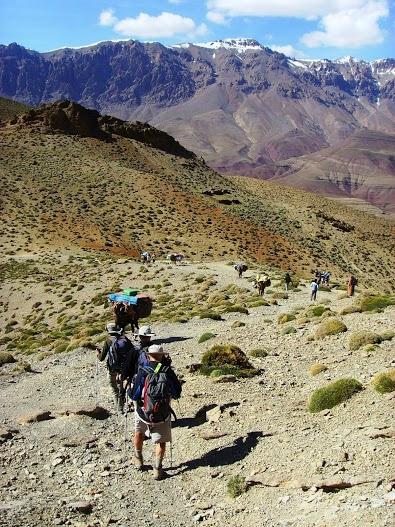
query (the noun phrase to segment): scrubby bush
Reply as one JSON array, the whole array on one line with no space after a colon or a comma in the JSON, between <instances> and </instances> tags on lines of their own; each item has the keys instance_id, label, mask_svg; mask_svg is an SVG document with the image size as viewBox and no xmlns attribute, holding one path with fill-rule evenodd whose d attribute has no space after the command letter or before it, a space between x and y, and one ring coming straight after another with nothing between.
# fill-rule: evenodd
<instances>
[{"instance_id":1,"label":"scrubby bush","mask_svg":"<svg viewBox=\"0 0 395 527\"><path fill-rule=\"evenodd\" d=\"M210 339L215 337L215 334L214 334L210 332L205 332L207 333L202 334L198 340L198 343L202 343Z\"/></svg>"},{"instance_id":2,"label":"scrubby bush","mask_svg":"<svg viewBox=\"0 0 395 527\"><path fill-rule=\"evenodd\" d=\"M379 393L383 394L388 393L395 391L395 369L391 369L389 370L375 375L372 380L372 385L375 390Z\"/></svg>"},{"instance_id":3,"label":"scrubby bush","mask_svg":"<svg viewBox=\"0 0 395 527\"><path fill-rule=\"evenodd\" d=\"M231 327L233 328L237 328L246 326L246 324L244 322L237 320L233 322Z\"/></svg>"},{"instance_id":4,"label":"scrubby bush","mask_svg":"<svg viewBox=\"0 0 395 527\"><path fill-rule=\"evenodd\" d=\"M309 307L306 311L306 316L309 317L321 317L324 312L329 311L329 308L323 305L316 305L318 306L313 306Z\"/></svg>"},{"instance_id":5,"label":"scrubby bush","mask_svg":"<svg viewBox=\"0 0 395 527\"><path fill-rule=\"evenodd\" d=\"M283 324L296 319L296 317L294 314L290 313L284 313L280 315L279 315L277 320L278 324Z\"/></svg>"},{"instance_id":6,"label":"scrubby bush","mask_svg":"<svg viewBox=\"0 0 395 527\"><path fill-rule=\"evenodd\" d=\"M366 330L363 330L352 333L349 340L349 349L353 351L357 350L366 345L371 344L379 344L382 340L380 336L376 333Z\"/></svg>"},{"instance_id":7,"label":"scrubby bush","mask_svg":"<svg viewBox=\"0 0 395 527\"><path fill-rule=\"evenodd\" d=\"M281 332L281 335L286 335L296 333L296 331L295 327L291 326L286 326L288 327L283 328Z\"/></svg>"},{"instance_id":8,"label":"scrubby bush","mask_svg":"<svg viewBox=\"0 0 395 527\"><path fill-rule=\"evenodd\" d=\"M333 318L329 318L321 323L318 327L315 334L315 338L320 339L325 337L342 333L347 331L346 325L341 321L337 319Z\"/></svg>"},{"instance_id":9,"label":"scrubby bush","mask_svg":"<svg viewBox=\"0 0 395 527\"><path fill-rule=\"evenodd\" d=\"M274 292L272 296L273 299L288 299L289 297L287 293L285 292Z\"/></svg>"},{"instance_id":10,"label":"scrubby bush","mask_svg":"<svg viewBox=\"0 0 395 527\"><path fill-rule=\"evenodd\" d=\"M26 361L22 360L23 361L19 361L13 369L12 372L15 373L21 373L30 372L32 371L31 364Z\"/></svg>"},{"instance_id":11,"label":"scrubby bush","mask_svg":"<svg viewBox=\"0 0 395 527\"><path fill-rule=\"evenodd\" d=\"M4 351L5 352L0 352L0 366L1 366L8 363L12 363L16 362L16 360L12 354L8 352Z\"/></svg>"},{"instance_id":12,"label":"scrubby bush","mask_svg":"<svg viewBox=\"0 0 395 527\"><path fill-rule=\"evenodd\" d=\"M241 495L245 492L246 492L247 488L246 482L244 477L237 475L239 476L232 476L229 480L227 484L227 490L228 494L231 498L235 498Z\"/></svg>"},{"instance_id":13,"label":"scrubby bush","mask_svg":"<svg viewBox=\"0 0 395 527\"><path fill-rule=\"evenodd\" d=\"M344 378L336 381L316 390L311 396L308 407L309 412L316 413L325 409L329 409L349 399L354 394L363 389L362 384L357 380L350 378Z\"/></svg>"},{"instance_id":14,"label":"scrubby bush","mask_svg":"<svg viewBox=\"0 0 395 527\"><path fill-rule=\"evenodd\" d=\"M380 334L381 341L385 341L392 340L395 336L395 332L391 330L387 330Z\"/></svg>"},{"instance_id":15,"label":"scrubby bush","mask_svg":"<svg viewBox=\"0 0 395 527\"><path fill-rule=\"evenodd\" d=\"M344 315L361 312L361 308L355 305L351 305L343 308L340 312L341 315Z\"/></svg>"},{"instance_id":16,"label":"scrubby bush","mask_svg":"<svg viewBox=\"0 0 395 527\"><path fill-rule=\"evenodd\" d=\"M205 311L200 314L200 318L203 319L210 319L218 321L222 320L222 318L220 314L208 311Z\"/></svg>"},{"instance_id":17,"label":"scrubby bush","mask_svg":"<svg viewBox=\"0 0 395 527\"><path fill-rule=\"evenodd\" d=\"M221 371L221 375L230 373L240 377L248 377L256 374L257 370L252 366L245 354L239 347L231 344L220 344L214 346L203 354L201 362L200 372L205 375L211 375L212 371L215 370Z\"/></svg>"},{"instance_id":18,"label":"scrubby bush","mask_svg":"<svg viewBox=\"0 0 395 527\"><path fill-rule=\"evenodd\" d=\"M395 305L395 296L391 295L371 295L365 297L361 299L360 303L360 307L362 312L369 311L374 311L384 309L391 305Z\"/></svg>"},{"instance_id":19,"label":"scrubby bush","mask_svg":"<svg viewBox=\"0 0 395 527\"><path fill-rule=\"evenodd\" d=\"M248 309L242 306L238 305L235 305L231 306L226 306L223 311L225 313L236 313L249 314L249 313Z\"/></svg>"},{"instance_id":20,"label":"scrubby bush","mask_svg":"<svg viewBox=\"0 0 395 527\"><path fill-rule=\"evenodd\" d=\"M324 364L320 363L316 363L316 364L311 365L309 369L309 373L313 376L317 375L322 372L327 370L329 368Z\"/></svg>"},{"instance_id":21,"label":"scrubby bush","mask_svg":"<svg viewBox=\"0 0 395 527\"><path fill-rule=\"evenodd\" d=\"M265 349L261 348L257 348L250 351L249 354L251 357L258 358L263 358L267 356L268 356L269 352Z\"/></svg>"}]
</instances>

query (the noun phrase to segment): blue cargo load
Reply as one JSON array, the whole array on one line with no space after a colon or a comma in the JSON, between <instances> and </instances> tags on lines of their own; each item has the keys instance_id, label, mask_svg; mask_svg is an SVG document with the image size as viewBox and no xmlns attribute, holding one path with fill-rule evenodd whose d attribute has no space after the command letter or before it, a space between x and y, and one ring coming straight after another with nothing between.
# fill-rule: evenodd
<instances>
[{"instance_id":1,"label":"blue cargo load","mask_svg":"<svg viewBox=\"0 0 395 527\"><path fill-rule=\"evenodd\" d=\"M108 300L112 302L122 302L127 304L136 305L137 305L137 300L138 300L137 296L130 296L125 294L119 293L112 293L108 295Z\"/></svg>"}]
</instances>

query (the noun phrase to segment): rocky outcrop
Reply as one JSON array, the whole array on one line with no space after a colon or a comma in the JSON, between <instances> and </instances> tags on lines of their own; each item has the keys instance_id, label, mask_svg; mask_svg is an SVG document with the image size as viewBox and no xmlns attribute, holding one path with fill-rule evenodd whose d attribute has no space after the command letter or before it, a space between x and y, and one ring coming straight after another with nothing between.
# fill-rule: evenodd
<instances>
[{"instance_id":1,"label":"rocky outcrop","mask_svg":"<svg viewBox=\"0 0 395 527\"><path fill-rule=\"evenodd\" d=\"M185 149L172 137L166 133L155 128L146 123L136 122L126 122L112 116L101 116L98 111L87 109L76 103L66 100L51 104L43 105L36 109L32 109L23 115L17 116L8 122L12 125L41 125L48 131L95 138L103 140L111 140L113 134L135 140L168 153L190 159L197 157L193 153Z\"/></svg>"}]
</instances>

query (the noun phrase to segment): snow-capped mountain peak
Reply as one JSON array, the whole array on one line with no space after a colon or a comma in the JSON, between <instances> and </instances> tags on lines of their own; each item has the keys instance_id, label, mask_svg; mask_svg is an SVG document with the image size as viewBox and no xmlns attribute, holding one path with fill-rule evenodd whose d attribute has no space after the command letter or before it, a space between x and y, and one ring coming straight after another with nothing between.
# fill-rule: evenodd
<instances>
[{"instance_id":1,"label":"snow-capped mountain peak","mask_svg":"<svg viewBox=\"0 0 395 527\"><path fill-rule=\"evenodd\" d=\"M227 38L208 42L200 43L186 43L172 46L172 47L187 48L193 45L199 47L215 50L223 48L233 50L239 53L243 53L249 50L260 50L264 47L257 41L253 39L249 38Z\"/></svg>"}]
</instances>

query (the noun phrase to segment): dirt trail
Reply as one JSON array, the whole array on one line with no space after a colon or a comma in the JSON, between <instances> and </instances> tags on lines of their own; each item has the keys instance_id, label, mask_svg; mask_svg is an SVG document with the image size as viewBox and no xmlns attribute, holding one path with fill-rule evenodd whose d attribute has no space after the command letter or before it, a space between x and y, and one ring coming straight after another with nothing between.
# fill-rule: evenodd
<instances>
[{"instance_id":1,"label":"dirt trail","mask_svg":"<svg viewBox=\"0 0 395 527\"><path fill-rule=\"evenodd\" d=\"M384 432L393 430L393 394L379 395L369 387L371 376L394 365L393 344L388 340L371 352L348 350L350 332L364 328L380 332L393 327L395 310L392 306L383 312L368 315L359 313L341 316L349 329L346 333L315 341L308 339L315 329L315 321L292 322L296 332L282 335L284 326L277 323L278 314L309 306L308 287L302 286L277 304L249 309L249 314L228 313L219 321L194 317L186 323L157 323L154 327L158 337L170 349L175 368L184 378L183 398L174 406L179 418L174 428L172 468L169 451L166 460L167 480L154 482L150 469L140 474L131 465L133 413L129 417L125 443L125 418L115 413L104 366L100 365L97 378L94 351L81 349L36 361L31 355L32 373L0 376L2 427L19 430L5 440L1 450L3 491L0 506L0 525L18 527L69 525L79 527L112 525L125 527L133 525L188 526L198 523L209 526L227 525L322 527L332 525L389 527L393 520L393 507L387 497L393 477L393 437L374 437L374 430ZM262 370L259 376L230 383L217 383L212 379L188 372L188 366L199 361L202 353L216 342L233 342L246 352L256 348L267 348L267 358L251 360ZM361 477L366 483L336 492L297 488L254 486L235 500L227 497L227 483L233 475L249 476L257 472L268 481L311 480L319 476L331 479ZM309 414L306 409L308 397L314 389L340 377L356 377L367 388L346 403L318 414ZM190 273L202 273L216 280L218 288L235 282L252 291L251 281L237 279L232 267L219 263L193 264L163 271L178 288ZM324 302L335 312L352 302L348 298L338 299L339 292L319 292L318 304ZM39 411L50 411L53 419L19 425L19 417ZM209 405L221 405L221 413L210 422L195 417L199 410ZM108 410L111 416L101 420L71 412L81 410L88 412L97 404ZM309 365L318 362L327 364L328 370L314 377L308 374ZM196 341L206 330L217 335L202 345ZM80 500L89 502L90 513L78 512ZM145 461L149 467L151 447L145 445ZM234 328L235 320L245 324Z\"/></svg>"}]
</instances>

